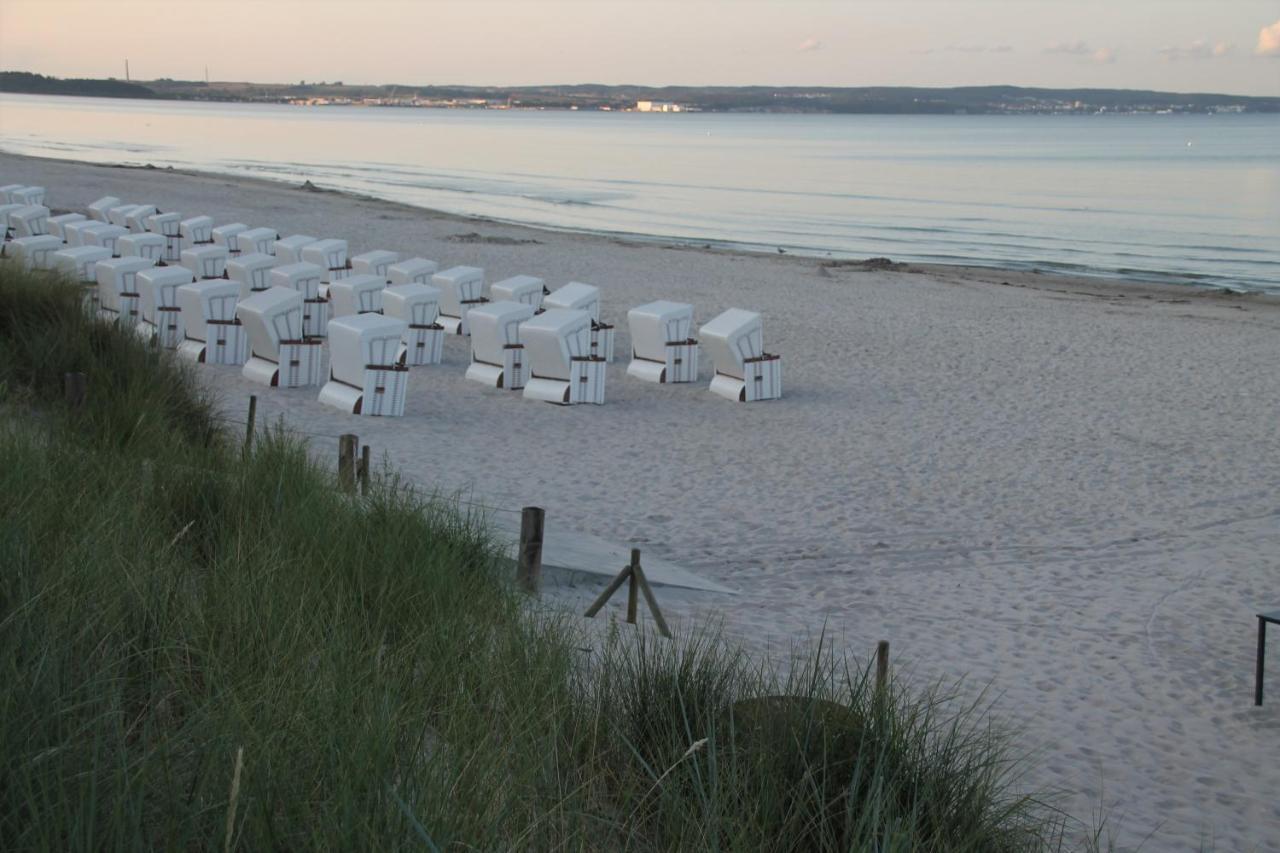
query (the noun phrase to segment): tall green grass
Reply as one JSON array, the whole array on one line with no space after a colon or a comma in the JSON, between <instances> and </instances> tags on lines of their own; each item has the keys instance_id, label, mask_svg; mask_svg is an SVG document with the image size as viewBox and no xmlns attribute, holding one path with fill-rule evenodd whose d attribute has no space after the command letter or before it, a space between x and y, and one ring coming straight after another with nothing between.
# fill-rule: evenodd
<instances>
[{"instance_id":1,"label":"tall green grass","mask_svg":"<svg viewBox=\"0 0 1280 853\"><path fill-rule=\"evenodd\" d=\"M1044 850L1060 846L1064 823L1054 810L1015 790L1016 755L978 707L871 685L864 669L823 648L812 650L782 670L752 660L706 632L667 641L620 631L591 643L571 616L538 614L505 582L510 573L482 523L380 478L365 498L343 495L295 437L265 431L247 457L216 426L211 403L186 369L127 332L87 318L72 285L0 266L0 758L0 847L10 849L196 848L506 850ZM61 402L61 375L70 370L88 374L86 410L74 415Z\"/></svg>"}]
</instances>

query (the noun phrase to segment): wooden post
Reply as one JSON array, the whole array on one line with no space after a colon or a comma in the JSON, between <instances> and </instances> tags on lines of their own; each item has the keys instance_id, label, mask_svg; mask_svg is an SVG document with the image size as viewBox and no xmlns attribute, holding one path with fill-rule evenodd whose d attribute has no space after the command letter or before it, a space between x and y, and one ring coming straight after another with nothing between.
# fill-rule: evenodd
<instances>
[{"instance_id":1,"label":"wooden post","mask_svg":"<svg viewBox=\"0 0 1280 853\"><path fill-rule=\"evenodd\" d=\"M248 408L246 432L243 451L245 456L248 456L251 451L256 422L257 395L250 395Z\"/></svg>"},{"instance_id":2,"label":"wooden post","mask_svg":"<svg viewBox=\"0 0 1280 853\"><path fill-rule=\"evenodd\" d=\"M876 657L876 689L878 693L883 693L888 681L889 663L889 641L880 641L877 646Z\"/></svg>"},{"instance_id":3,"label":"wooden post","mask_svg":"<svg viewBox=\"0 0 1280 853\"><path fill-rule=\"evenodd\" d=\"M368 496L370 488L370 460L371 450L368 445L364 445L361 449L361 454L358 472L362 496Z\"/></svg>"},{"instance_id":4,"label":"wooden post","mask_svg":"<svg viewBox=\"0 0 1280 853\"><path fill-rule=\"evenodd\" d=\"M85 373L73 372L64 374L64 391L66 403L73 414L79 415L83 409L87 392L87 385Z\"/></svg>"},{"instance_id":5,"label":"wooden post","mask_svg":"<svg viewBox=\"0 0 1280 853\"><path fill-rule=\"evenodd\" d=\"M355 434L342 434L339 439L338 471L340 487L349 494L355 491L356 471L355 472L358 438Z\"/></svg>"},{"instance_id":6,"label":"wooden post","mask_svg":"<svg viewBox=\"0 0 1280 853\"><path fill-rule=\"evenodd\" d=\"M629 578L631 574L631 566L625 566L621 572L615 577L601 594L597 598L584 614L588 618L593 618L611 597Z\"/></svg>"},{"instance_id":7,"label":"wooden post","mask_svg":"<svg viewBox=\"0 0 1280 853\"><path fill-rule=\"evenodd\" d=\"M629 567L629 582L627 606L627 623L632 624L636 623L639 580L637 576L637 570L639 566L639 549L632 548L631 551Z\"/></svg>"},{"instance_id":8,"label":"wooden post","mask_svg":"<svg viewBox=\"0 0 1280 853\"><path fill-rule=\"evenodd\" d=\"M648 583L639 561L639 552L636 550L633 573L633 577L637 578L641 589L660 633L668 639L672 637L671 633L659 608L655 597Z\"/></svg>"},{"instance_id":9,"label":"wooden post","mask_svg":"<svg viewBox=\"0 0 1280 853\"><path fill-rule=\"evenodd\" d=\"M545 512L543 508L530 506L522 508L521 531L518 555L517 578L519 584L526 592L535 593L539 592L544 534Z\"/></svg>"}]
</instances>

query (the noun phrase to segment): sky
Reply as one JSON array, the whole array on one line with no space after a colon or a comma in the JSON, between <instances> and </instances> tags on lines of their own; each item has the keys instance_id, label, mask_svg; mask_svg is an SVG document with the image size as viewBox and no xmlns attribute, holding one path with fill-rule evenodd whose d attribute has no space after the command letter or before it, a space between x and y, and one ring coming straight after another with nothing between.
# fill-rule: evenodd
<instances>
[{"instance_id":1,"label":"sky","mask_svg":"<svg viewBox=\"0 0 1280 853\"><path fill-rule=\"evenodd\" d=\"M0 68L64 76L123 77L127 57L133 79L202 79L244 81L515 85L565 83L845 86L892 85L941 86L1003 84L1028 86L1134 88L1280 96L1280 0L0 0Z\"/></svg>"}]
</instances>

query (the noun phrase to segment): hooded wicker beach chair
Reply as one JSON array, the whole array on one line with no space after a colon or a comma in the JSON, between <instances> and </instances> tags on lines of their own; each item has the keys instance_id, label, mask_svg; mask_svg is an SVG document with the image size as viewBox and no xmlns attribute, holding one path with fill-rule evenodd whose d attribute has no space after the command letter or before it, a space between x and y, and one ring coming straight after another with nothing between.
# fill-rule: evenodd
<instances>
[{"instance_id":1,"label":"hooded wicker beach chair","mask_svg":"<svg viewBox=\"0 0 1280 853\"><path fill-rule=\"evenodd\" d=\"M137 282L137 273L153 268L156 262L152 259L134 256L100 260L95 264L99 317L131 327L141 321L141 300Z\"/></svg>"},{"instance_id":2,"label":"hooded wicker beach chair","mask_svg":"<svg viewBox=\"0 0 1280 853\"><path fill-rule=\"evenodd\" d=\"M177 287L177 298L184 325L184 339L178 347L178 354L193 361L210 364L242 365L247 359L248 339L240 322L236 316L236 308L239 298L239 286L236 282L220 278L197 281Z\"/></svg>"},{"instance_id":3,"label":"hooded wicker beach chair","mask_svg":"<svg viewBox=\"0 0 1280 853\"><path fill-rule=\"evenodd\" d=\"M246 299L254 293L266 290L271 286L270 274L276 265L276 260L273 256L257 252L243 252L239 255L228 259L226 266L227 277L240 285L241 299Z\"/></svg>"},{"instance_id":4,"label":"hooded wicker beach chair","mask_svg":"<svg viewBox=\"0 0 1280 853\"><path fill-rule=\"evenodd\" d=\"M566 284L547 295L543 302L545 308L558 308L587 311L592 316L592 354L600 356L608 363L613 362L614 352L615 326L600 322L600 290L596 286L575 281Z\"/></svg>"},{"instance_id":5,"label":"hooded wicker beach chair","mask_svg":"<svg viewBox=\"0 0 1280 853\"><path fill-rule=\"evenodd\" d=\"M431 285L433 276L440 269L436 262L425 258L415 257L392 264L387 269L388 280L392 285L416 283Z\"/></svg>"},{"instance_id":6,"label":"hooded wicker beach chair","mask_svg":"<svg viewBox=\"0 0 1280 853\"><path fill-rule=\"evenodd\" d=\"M654 383L685 383L695 381L698 374L698 342L692 337L693 307L689 304L666 301L656 301L632 309L627 313L633 356L627 370L628 375Z\"/></svg>"},{"instance_id":7,"label":"hooded wicker beach chair","mask_svg":"<svg viewBox=\"0 0 1280 853\"><path fill-rule=\"evenodd\" d=\"M17 238L4 245L4 255L11 258L25 270L47 270L53 267L52 255L66 247L55 235L42 235L44 236Z\"/></svg>"},{"instance_id":8,"label":"hooded wicker beach chair","mask_svg":"<svg viewBox=\"0 0 1280 853\"><path fill-rule=\"evenodd\" d=\"M303 262L281 264L272 270L269 277L270 285L291 288L301 293L304 300L304 334L309 337L323 337L326 333L327 325L330 318L330 303L320 296L320 283L323 270L315 264ZM277 255L277 262L281 258Z\"/></svg>"},{"instance_id":9,"label":"hooded wicker beach chair","mask_svg":"<svg viewBox=\"0 0 1280 853\"><path fill-rule=\"evenodd\" d=\"M357 255L350 259L352 272L355 276L364 274L380 276L385 282L390 283L388 268L398 263L400 258L399 253L385 250L375 250Z\"/></svg>"},{"instance_id":10,"label":"hooded wicker beach chair","mask_svg":"<svg viewBox=\"0 0 1280 853\"><path fill-rule=\"evenodd\" d=\"M534 308L526 303L513 301L489 302L473 308L469 313L472 359L465 375L467 379L498 388L517 390L524 388L528 377L527 362L521 340L520 325L534 316Z\"/></svg>"},{"instance_id":11,"label":"hooded wicker beach chair","mask_svg":"<svg viewBox=\"0 0 1280 853\"><path fill-rule=\"evenodd\" d=\"M136 274L135 280L142 308L142 320L136 327L146 340L155 338L159 346L165 349L176 349L183 341L185 332L176 289L193 282L194 278L190 270L179 265L143 269Z\"/></svg>"},{"instance_id":12,"label":"hooded wicker beach chair","mask_svg":"<svg viewBox=\"0 0 1280 853\"><path fill-rule=\"evenodd\" d=\"M530 305L536 314L543 309L543 301L546 291L545 283L543 279L528 275L518 275L493 283L490 287L490 299L495 303L501 301L519 302Z\"/></svg>"},{"instance_id":13,"label":"hooded wicker beach chair","mask_svg":"<svg viewBox=\"0 0 1280 853\"><path fill-rule=\"evenodd\" d=\"M299 387L318 384L320 380L322 341L317 338L306 338L303 334L303 298L298 291L280 286L256 292L240 301L236 308L236 315L248 337L249 355L242 372L247 379L274 387Z\"/></svg>"},{"instance_id":14,"label":"hooded wicker beach chair","mask_svg":"<svg viewBox=\"0 0 1280 853\"><path fill-rule=\"evenodd\" d=\"M449 334L469 335L467 315L472 308L488 301L483 295L484 283L484 269L467 266L457 266L437 273L432 278L432 284L441 290L439 322Z\"/></svg>"},{"instance_id":15,"label":"hooded wicker beach chair","mask_svg":"<svg viewBox=\"0 0 1280 853\"><path fill-rule=\"evenodd\" d=\"M523 323L519 329L529 372L523 392L524 398L568 405L585 403L600 404L604 403L606 363L601 357L590 354L591 317L587 312L567 309L548 309Z\"/></svg>"},{"instance_id":16,"label":"hooded wicker beach chair","mask_svg":"<svg viewBox=\"0 0 1280 853\"><path fill-rule=\"evenodd\" d=\"M328 297L333 318L365 313L382 313L382 297L386 284L386 278L374 274L355 274L330 284Z\"/></svg>"},{"instance_id":17,"label":"hooded wicker beach chair","mask_svg":"<svg viewBox=\"0 0 1280 853\"><path fill-rule=\"evenodd\" d=\"M369 313L339 318L330 321L328 328L330 355L330 378L319 394L319 401L354 414L373 416L401 416L404 412L407 387L408 368L399 361L406 324L402 320Z\"/></svg>"},{"instance_id":18,"label":"hooded wicker beach chair","mask_svg":"<svg viewBox=\"0 0 1280 853\"><path fill-rule=\"evenodd\" d=\"M432 285L416 283L387 286L382 293L383 314L402 320L407 324L403 341L404 349L402 360L409 366L417 366L437 364L441 361L445 331L438 321L440 290Z\"/></svg>"},{"instance_id":19,"label":"hooded wicker beach chair","mask_svg":"<svg viewBox=\"0 0 1280 853\"><path fill-rule=\"evenodd\" d=\"M731 400L749 402L781 398L782 391L781 356L764 352L762 322L760 314L740 309L729 309L699 328L700 343L713 363L715 373L709 388L713 393Z\"/></svg>"}]
</instances>

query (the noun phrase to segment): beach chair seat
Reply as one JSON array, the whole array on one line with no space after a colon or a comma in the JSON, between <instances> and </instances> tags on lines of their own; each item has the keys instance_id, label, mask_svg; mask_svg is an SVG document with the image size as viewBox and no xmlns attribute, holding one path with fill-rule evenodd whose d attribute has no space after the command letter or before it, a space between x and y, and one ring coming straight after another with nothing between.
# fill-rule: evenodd
<instances>
[{"instance_id":1,"label":"beach chair seat","mask_svg":"<svg viewBox=\"0 0 1280 853\"><path fill-rule=\"evenodd\" d=\"M199 363L231 365L242 365L247 359L248 338L236 314L236 307L239 300L239 283L223 279L209 279L182 285L177 288L177 298L184 325L184 339L178 347L179 355Z\"/></svg>"},{"instance_id":2,"label":"beach chair seat","mask_svg":"<svg viewBox=\"0 0 1280 853\"><path fill-rule=\"evenodd\" d=\"M698 341L691 337L693 318L693 307L689 304L660 300L631 309L627 314L633 354L627 370L629 376L656 383L685 383L695 381L698 374Z\"/></svg>"},{"instance_id":3,"label":"beach chair seat","mask_svg":"<svg viewBox=\"0 0 1280 853\"><path fill-rule=\"evenodd\" d=\"M348 244L346 240L331 238L318 240L301 247L301 260L321 267L324 271L321 283L328 284L345 278L351 274L352 268L348 260Z\"/></svg>"},{"instance_id":4,"label":"beach chair seat","mask_svg":"<svg viewBox=\"0 0 1280 853\"><path fill-rule=\"evenodd\" d=\"M95 223L80 229L81 246L98 246L108 249L112 256L119 256L119 239L129 234L127 228L110 224Z\"/></svg>"},{"instance_id":5,"label":"beach chair seat","mask_svg":"<svg viewBox=\"0 0 1280 853\"><path fill-rule=\"evenodd\" d=\"M96 263L95 272L97 283L99 317L131 327L141 321L141 299L137 283L137 273L155 267L155 260L134 256L100 260Z\"/></svg>"},{"instance_id":6,"label":"beach chair seat","mask_svg":"<svg viewBox=\"0 0 1280 853\"><path fill-rule=\"evenodd\" d=\"M119 198L112 196L105 196L88 205L87 209L89 218L93 219L100 222L109 222L108 213L111 209L120 206L122 202Z\"/></svg>"},{"instance_id":7,"label":"beach chair seat","mask_svg":"<svg viewBox=\"0 0 1280 853\"><path fill-rule=\"evenodd\" d=\"M400 319L407 323L401 359L407 366L421 366L441 363L445 331L437 321L440 290L431 285L416 283L387 286L382 293L383 313L387 316Z\"/></svg>"},{"instance_id":8,"label":"beach chair seat","mask_svg":"<svg viewBox=\"0 0 1280 853\"><path fill-rule=\"evenodd\" d=\"M128 228L131 233L136 234L148 233L150 218L159 212L155 205L147 204L137 204L125 216L124 226Z\"/></svg>"},{"instance_id":9,"label":"beach chair seat","mask_svg":"<svg viewBox=\"0 0 1280 853\"><path fill-rule=\"evenodd\" d=\"M382 313L382 293L386 286L384 277L373 274L356 274L331 284L328 292L331 314L334 318L364 313Z\"/></svg>"},{"instance_id":10,"label":"beach chair seat","mask_svg":"<svg viewBox=\"0 0 1280 853\"><path fill-rule=\"evenodd\" d=\"M274 256L274 244L281 237L274 229L263 227L256 227L240 232L236 235L236 241L241 254L253 253Z\"/></svg>"},{"instance_id":11,"label":"beach chair seat","mask_svg":"<svg viewBox=\"0 0 1280 853\"><path fill-rule=\"evenodd\" d=\"M467 316L471 309L488 301L483 295L484 279L484 272L482 268L466 266L456 266L432 275L432 284L441 290L438 321L449 334L469 335Z\"/></svg>"},{"instance_id":12,"label":"beach chair seat","mask_svg":"<svg viewBox=\"0 0 1280 853\"><path fill-rule=\"evenodd\" d=\"M493 302L506 301L520 302L531 306L537 314L543 309L543 300L547 290L543 279L529 275L517 275L491 284L489 290L489 297Z\"/></svg>"},{"instance_id":13,"label":"beach chair seat","mask_svg":"<svg viewBox=\"0 0 1280 853\"><path fill-rule=\"evenodd\" d=\"M135 285L140 296L142 319L137 325L138 332L147 340L155 339L160 348L175 349L184 341L185 333L181 310L178 303L177 288L195 281L191 270L179 265L142 269L135 275Z\"/></svg>"},{"instance_id":14,"label":"beach chair seat","mask_svg":"<svg viewBox=\"0 0 1280 853\"><path fill-rule=\"evenodd\" d=\"M326 334L327 326L330 316L330 305L327 299L320 296L319 289L323 270L316 265L304 262L297 262L279 265L271 271L269 279L271 286L280 286L296 290L302 294L304 301L304 335L311 337L322 337ZM276 259L280 262L280 255L276 254Z\"/></svg>"},{"instance_id":15,"label":"beach chair seat","mask_svg":"<svg viewBox=\"0 0 1280 853\"><path fill-rule=\"evenodd\" d=\"M46 191L44 187L34 186L23 186L8 192L6 198L7 203L17 203L26 206L43 206L46 198ZM40 235L27 235L31 236L42 236Z\"/></svg>"},{"instance_id":16,"label":"beach chair seat","mask_svg":"<svg viewBox=\"0 0 1280 853\"><path fill-rule=\"evenodd\" d=\"M47 270L53 267L52 254L65 248L61 240L53 235L42 235L42 236L18 238L4 244L4 255L13 259L23 270Z\"/></svg>"},{"instance_id":17,"label":"beach chair seat","mask_svg":"<svg viewBox=\"0 0 1280 853\"><path fill-rule=\"evenodd\" d=\"M782 393L781 358L777 355L764 352L762 322L760 314L740 309L729 309L699 328L700 342L712 360L715 372L709 389L714 393L731 400L747 402L780 398Z\"/></svg>"},{"instance_id":18,"label":"beach chair seat","mask_svg":"<svg viewBox=\"0 0 1280 853\"><path fill-rule=\"evenodd\" d=\"M9 226L13 236L18 237L44 236L49 233L47 225L50 212L48 208L42 205L23 205L9 212L8 217Z\"/></svg>"},{"instance_id":19,"label":"beach chair seat","mask_svg":"<svg viewBox=\"0 0 1280 853\"><path fill-rule=\"evenodd\" d=\"M240 285L241 299L246 299L254 293L267 290L271 286L270 275L276 264L276 258L268 254L256 252L242 252L239 256L228 259L226 266L227 277Z\"/></svg>"},{"instance_id":20,"label":"beach chair seat","mask_svg":"<svg viewBox=\"0 0 1280 853\"><path fill-rule=\"evenodd\" d=\"M141 257L150 259L161 264L164 260L166 245L166 239L161 235L149 233L130 233L119 238L117 242L117 250L122 258L129 257Z\"/></svg>"},{"instance_id":21,"label":"beach chair seat","mask_svg":"<svg viewBox=\"0 0 1280 853\"><path fill-rule=\"evenodd\" d=\"M600 313L601 305L599 288L593 285L572 281L547 294L543 301L544 308L558 308L587 311L592 317L592 354L600 356L609 364L614 358L615 326L601 322Z\"/></svg>"},{"instance_id":22,"label":"beach chair seat","mask_svg":"<svg viewBox=\"0 0 1280 853\"><path fill-rule=\"evenodd\" d=\"M407 389L408 368L400 362L401 348L406 326L404 320L368 313L334 319L328 323L330 378L320 391L319 401L354 414L369 416L401 416L404 412Z\"/></svg>"},{"instance_id":23,"label":"beach chair seat","mask_svg":"<svg viewBox=\"0 0 1280 853\"><path fill-rule=\"evenodd\" d=\"M352 275L368 274L376 275L389 283L388 268L399 262L399 253L385 250L377 250L363 253L350 258Z\"/></svg>"},{"instance_id":24,"label":"beach chair seat","mask_svg":"<svg viewBox=\"0 0 1280 853\"><path fill-rule=\"evenodd\" d=\"M68 213L49 217L46 223L48 231L48 233L58 237L65 242L66 238L64 231L64 226L69 223L86 221L86 217L78 213Z\"/></svg>"},{"instance_id":25,"label":"beach chair seat","mask_svg":"<svg viewBox=\"0 0 1280 853\"><path fill-rule=\"evenodd\" d=\"M214 226L212 217L202 215L186 218L179 223L179 233L182 239L182 249L214 244L212 232Z\"/></svg>"},{"instance_id":26,"label":"beach chair seat","mask_svg":"<svg viewBox=\"0 0 1280 853\"><path fill-rule=\"evenodd\" d=\"M238 235L248 230L248 226L242 223L231 223L213 228L211 233L215 245L225 247L229 255L239 254L240 250L238 240Z\"/></svg>"},{"instance_id":27,"label":"beach chair seat","mask_svg":"<svg viewBox=\"0 0 1280 853\"><path fill-rule=\"evenodd\" d=\"M512 301L495 301L472 308L469 313L472 359L464 377L492 387L519 390L524 388L528 377L528 369L520 334L520 324L534 316L534 308L527 303Z\"/></svg>"},{"instance_id":28,"label":"beach chair seat","mask_svg":"<svg viewBox=\"0 0 1280 853\"><path fill-rule=\"evenodd\" d=\"M590 354L591 317L587 312L567 309L548 309L521 323L520 334L527 362L528 376L523 392L524 398L564 405L589 404L604 404L606 365L602 357Z\"/></svg>"},{"instance_id":29,"label":"beach chair seat","mask_svg":"<svg viewBox=\"0 0 1280 853\"><path fill-rule=\"evenodd\" d=\"M181 252L181 265L190 269L197 280L223 278L230 255L224 245L204 244L185 249Z\"/></svg>"},{"instance_id":30,"label":"beach chair seat","mask_svg":"<svg viewBox=\"0 0 1280 853\"><path fill-rule=\"evenodd\" d=\"M302 262L301 249L305 246L317 241L316 238L306 235L290 235L292 236L277 239L273 244L272 252L278 260L280 264L285 265Z\"/></svg>"},{"instance_id":31,"label":"beach chair seat","mask_svg":"<svg viewBox=\"0 0 1280 853\"><path fill-rule=\"evenodd\" d=\"M321 372L322 341L317 338L306 338L303 333L303 298L298 291L281 287L272 287L254 293L240 301L236 308L236 314L248 338L249 354L242 371L245 378L273 387L300 387L319 384Z\"/></svg>"},{"instance_id":32,"label":"beach chair seat","mask_svg":"<svg viewBox=\"0 0 1280 853\"><path fill-rule=\"evenodd\" d=\"M440 268L435 261L419 257L414 257L388 266L387 271L389 283L393 285L416 283L427 285L432 285L432 278Z\"/></svg>"}]
</instances>

